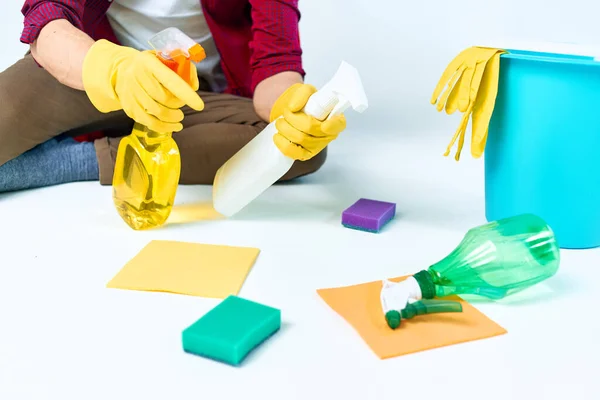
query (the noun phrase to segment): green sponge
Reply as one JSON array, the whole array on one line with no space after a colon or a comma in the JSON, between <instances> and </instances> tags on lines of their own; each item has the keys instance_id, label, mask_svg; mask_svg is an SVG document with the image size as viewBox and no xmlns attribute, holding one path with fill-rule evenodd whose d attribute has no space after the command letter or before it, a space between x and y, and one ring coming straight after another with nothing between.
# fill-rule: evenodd
<instances>
[{"instance_id":1,"label":"green sponge","mask_svg":"<svg viewBox=\"0 0 600 400\"><path fill-rule=\"evenodd\" d=\"M279 330L281 325L281 311L255 302L231 295L182 332L183 348L186 352L220 361L232 365L239 365L251 351Z\"/></svg>"}]
</instances>

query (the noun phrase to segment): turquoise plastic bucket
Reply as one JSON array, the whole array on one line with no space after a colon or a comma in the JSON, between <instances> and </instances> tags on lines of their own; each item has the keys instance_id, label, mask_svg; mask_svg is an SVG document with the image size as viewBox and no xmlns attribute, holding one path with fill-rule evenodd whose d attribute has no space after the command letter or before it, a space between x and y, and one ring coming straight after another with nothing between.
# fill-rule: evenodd
<instances>
[{"instance_id":1,"label":"turquoise plastic bucket","mask_svg":"<svg viewBox=\"0 0 600 400\"><path fill-rule=\"evenodd\" d=\"M533 213L543 218L552 227L561 248L580 249L600 246L600 64L591 57L561 55L510 50L509 54L501 55L498 95L490 124L485 152L485 188L486 218L491 221L523 213Z\"/></svg>"}]
</instances>

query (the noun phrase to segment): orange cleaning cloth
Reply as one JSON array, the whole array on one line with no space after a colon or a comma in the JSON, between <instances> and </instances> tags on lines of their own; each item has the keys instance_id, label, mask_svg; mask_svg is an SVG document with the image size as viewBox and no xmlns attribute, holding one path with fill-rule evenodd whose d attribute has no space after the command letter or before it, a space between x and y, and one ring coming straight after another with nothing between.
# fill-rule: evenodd
<instances>
[{"instance_id":1,"label":"orange cleaning cloth","mask_svg":"<svg viewBox=\"0 0 600 400\"><path fill-rule=\"evenodd\" d=\"M354 328L366 343L380 359L384 359L455 344L492 337L506 333L506 330L488 318L468 303L457 296L450 296L445 299L460 301L464 311L460 313L445 313L416 316L412 319L402 320L400 327L395 330L388 327L383 312L380 301L381 281L367 283L344 287L316 290L322 299ZM398 282L407 278L399 277L390 280Z\"/></svg>"}]
</instances>

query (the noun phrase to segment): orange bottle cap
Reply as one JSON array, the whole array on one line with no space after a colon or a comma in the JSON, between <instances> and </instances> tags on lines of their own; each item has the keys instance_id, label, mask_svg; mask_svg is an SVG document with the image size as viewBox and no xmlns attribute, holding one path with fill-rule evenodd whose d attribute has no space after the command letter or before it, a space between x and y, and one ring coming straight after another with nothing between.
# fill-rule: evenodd
<instances>
[{"instance_id":1,"label":"orange bottle cap","mask_svg":"<svg viewBox=\"0 0 600 400\"><path fill-rule=\"evenodd\" d=\"M206 54L204 49L200 44L196 44L189 49L188 50L189 54L192 61L197 63L205 59L206 58Z\"/></svg>"}]
</instances>

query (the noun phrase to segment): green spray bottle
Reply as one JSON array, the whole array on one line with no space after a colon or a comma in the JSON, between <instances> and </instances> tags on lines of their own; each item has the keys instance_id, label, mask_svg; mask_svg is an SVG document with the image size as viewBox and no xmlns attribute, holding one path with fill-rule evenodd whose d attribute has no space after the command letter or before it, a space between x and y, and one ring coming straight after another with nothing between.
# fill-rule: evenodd
<instances>
[{"instance_id":1,"label":"green spray bottle","mask_svg":"<svg viewBox=\"0 0 600 400\"><path fill-rule=\"evenodd\" d=\"M491 222L469 230L461 242L450 254L440 261L401 282L384 281L381 292L382 308L389 326L395 328L403 310L411 300L429 299L462 294L476 295L497 300L526 289L555 275L558 270L560 261L560 250L553 231L543 219L531 214L523 214Z\"/></svg>"}]
</instances>

